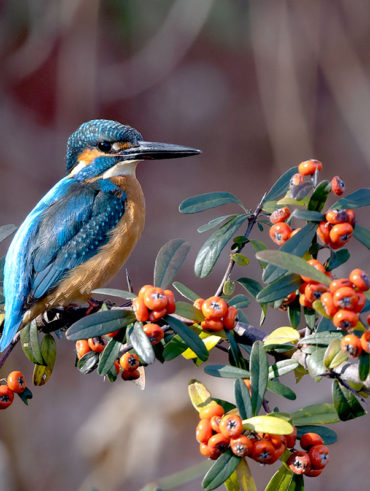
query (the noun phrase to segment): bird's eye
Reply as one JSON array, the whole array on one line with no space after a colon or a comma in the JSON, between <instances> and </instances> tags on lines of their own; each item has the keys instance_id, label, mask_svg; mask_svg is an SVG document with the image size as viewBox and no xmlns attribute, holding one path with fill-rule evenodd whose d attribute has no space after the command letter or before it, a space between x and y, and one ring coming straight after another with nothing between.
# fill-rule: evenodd
<instances>
[{"instance_id":1,"label":"bird's eye","mask_svg":"<svg viewBox=\"0 0 370 491\"><path fill-rule=\"evenodd\" d=\"M100 150L107 153L108 152L111 150L112 145L111 143L106 141L101 141L103 142L99 142L97 146L99 150Z\"/></svg>"}]
</instances>

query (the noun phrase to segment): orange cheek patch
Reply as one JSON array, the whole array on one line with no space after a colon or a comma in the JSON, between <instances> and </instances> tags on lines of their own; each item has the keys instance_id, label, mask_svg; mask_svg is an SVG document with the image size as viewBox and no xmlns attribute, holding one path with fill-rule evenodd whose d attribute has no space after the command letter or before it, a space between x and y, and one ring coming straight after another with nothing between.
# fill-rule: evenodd
<instances>
[{"instance_id":1,"label":"orange cheek patch","mask_svg":"<svg viewBox=\"0 0 370 491\"><path fill-rule=\"evenodd\" d=\"M102 152L97 149L85 149L79 154L78 158L78 162L85 162L85 165L88 165L98 157L105 155L104 152Z\"/></svg>"}]
</instances>

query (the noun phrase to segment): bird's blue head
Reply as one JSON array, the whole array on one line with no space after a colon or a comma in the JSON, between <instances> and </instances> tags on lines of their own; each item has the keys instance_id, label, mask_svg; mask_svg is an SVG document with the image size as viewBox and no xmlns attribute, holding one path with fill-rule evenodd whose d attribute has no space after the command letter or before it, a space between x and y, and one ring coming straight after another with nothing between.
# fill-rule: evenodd
<instances>
[{"instance_id":1,"label":"bird's blue head","mask_svg":"<svg viewBox=\"0 0 370 491\"><path fill-rule=\"evenodd\" d=\"M96 119L82 124L69 138L67 143L66 164L66 174L75 176L80 179L96 177L105 173L114 167L114 175L125 173L124 169L126 164L148 159L154 159L173 158L194 155L201 152L196 149L171 144L148 142L143 141L143 137L136 129L115 121Z\"/></svg>"}]
</instances>

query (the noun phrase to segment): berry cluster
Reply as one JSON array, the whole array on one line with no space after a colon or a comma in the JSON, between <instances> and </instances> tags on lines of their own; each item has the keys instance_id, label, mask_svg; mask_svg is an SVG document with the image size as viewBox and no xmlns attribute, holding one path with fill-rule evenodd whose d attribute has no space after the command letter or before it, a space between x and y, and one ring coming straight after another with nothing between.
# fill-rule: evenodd
<instances>
[{"instance_id":1,"label":"berry cluster","mask_svg":"<svg viewBox=\"0 0 370 491\"><path fill-rule=\"evenodd\" d=\"M133 310L138 321L143 322L150 321L155 322L167 314L171 314L175 312L176 309L174 295L171 290L164 290L161 288L150 285L144 285L140 290L137 297L132 301Z\"/></svg>"},{"instance_id":2,"label":"berry cluster","mask_svg":"<svg viewBox=\"0 0 370 491\"><path fill-rule=\"evenodd\" d=\"M10 406L13 402L14 398L14 393L20 394L24 392L26 388L26 384L25 379L21 371L12 371L7 377L6 384L0 385L0 409L5 409Z\"/></svg>"},{"instance_id":3,"label":"berry cluster","mask_svg":"<svg viewBox=\"0 0 370 491\"><path fill-rule=\"evenodd\" d=\"M224 414L224 410L222 406L213 401L208 405L199 411L200 420L196 428L196 439L200 445L200 453L210 459L215 460L224 452L229 448L237 457L249 457L258 462L266 464L271 464L281 457L287 448L293 448L296 440L296 430L290 435L278 435L257 433L249 431L244 431L242 421L239 415L234 413Z\"/></svg>"},{"instance_id":4,"label":"berry cluster","mask_svg":"<svg viewBox=\"0 0 370 491\"><path fill-rule=\"evenodd\" d=\"M210 331L219 331L223 329L230 330L234 329L237 318L238 312L236 308L232 306L229 306L225 300L217 296L212 296L206 299L199 298L194 301L193 306L202 312L205 318L206 319L200 323L203 330Z\"/></svg>"},{"instance_id":5,"label":"berry cluster","mask_svg":"<svg viewBox=\"0 0 370 491\"><path fill-rule=\"evenodd\" d=\"M303 474L310 477L316 477L320 475L327 464L329 459L329 451L328 447L324 445L321 436L316 433L304 433L299 441L303 451L294 451L287 461L288 467L296 474Z\"/></svg>"},{"instance_id":6,"label":"berry cluster","mask_svg":"<svg viewBox=\"0 0 370 491\"><path fill-rule=\"evenodd\" d=\"M290 216L290 211L288 207L284 207L274 211L270 216L270 222L273 224L270 228L269 233L271 240L279 246L284 245L287 240L301 229L296 229L292 230L290 226L285 222Z\"/></svg>"},{"instance_id":7,"label":"berry cluster","mask_svg":"<svg viewBox=\"0 0 370 491\"><path fill-rule=\"evenodd\" d=\"M349 334L343 337L340 344L342 351L352 358L355 358L361 355L362 351L367 352L365 353L370 353L370 330L363 332L360 339L356 334Z\"/></svg>"},{"instance_id":8,"label":"berry cluster","mask_svg":"<svg viewBox=\"0 0 370 491\"><path fill-rule=\"evenodd\" d=\"M333 249L338 249L344 246L352 237L355 224L355 215L353 209L347 209L345 210L330 210L326 213L324 221L320 222L317 232L318 236L323 243Z\"/></svg>"}]
</instances>

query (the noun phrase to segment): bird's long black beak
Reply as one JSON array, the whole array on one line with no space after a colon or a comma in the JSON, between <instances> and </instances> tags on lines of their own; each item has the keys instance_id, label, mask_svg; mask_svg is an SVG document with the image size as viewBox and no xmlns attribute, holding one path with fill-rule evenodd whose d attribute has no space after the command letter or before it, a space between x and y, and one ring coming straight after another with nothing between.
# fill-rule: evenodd
<instances>
[{"instance_id":1,"label":"bird's long black beak","mask_svg":"<svg viewBox=\"0 0 370 491\"><path fill-rule=\"evenodd\" d=\"M124 160L138 160L161 159L177 158L191 156L201 153L200 150L190 147L173 144L153 142L139 141L138 146L134 146L127 149L122 150L121 154L128 158Z\"/></svg>"}]
</instances>

